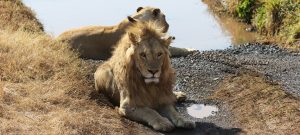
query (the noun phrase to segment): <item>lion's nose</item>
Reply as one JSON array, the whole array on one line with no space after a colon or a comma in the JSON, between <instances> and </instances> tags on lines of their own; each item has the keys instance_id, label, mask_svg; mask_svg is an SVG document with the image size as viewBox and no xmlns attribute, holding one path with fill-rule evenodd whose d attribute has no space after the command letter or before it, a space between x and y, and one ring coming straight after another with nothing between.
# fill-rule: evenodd
<instances>
[{"instance_id":1,"label":"lion's nose","mask_svg":"<svg viewBox=\"0 0 300 135\"><path fill-rule=\"evenodd\" d=\"M157 70L149 70L147 71L153 74L153 75L159 71Z\"/></svg>"}]
</instances>

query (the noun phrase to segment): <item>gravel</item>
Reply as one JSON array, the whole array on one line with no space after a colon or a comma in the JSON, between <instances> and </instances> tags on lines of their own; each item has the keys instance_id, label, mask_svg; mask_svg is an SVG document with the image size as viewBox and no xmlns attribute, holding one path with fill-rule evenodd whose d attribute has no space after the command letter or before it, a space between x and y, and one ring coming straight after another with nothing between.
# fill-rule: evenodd
<instances>
[{"instance_id":1,"label":"gravel","mask_svg":"<svg viewBox=\"0 0 300 135\"><path fill-rule=\"evenodd\" d=\"M222 57L215 61L225 61L225 63L233 63L238 66L255 71L264 75L272 81L277 83L281 85L285 91L300 100L300 53L296 52L289 52L288 50L279 48L279 47L272 45L261 45L257 44L251 45L247 44L249 45L245 45L233 48L231 48L218 52L222 55L226 55L231 61L227 61Z\"/></svg>"}]
</instances>

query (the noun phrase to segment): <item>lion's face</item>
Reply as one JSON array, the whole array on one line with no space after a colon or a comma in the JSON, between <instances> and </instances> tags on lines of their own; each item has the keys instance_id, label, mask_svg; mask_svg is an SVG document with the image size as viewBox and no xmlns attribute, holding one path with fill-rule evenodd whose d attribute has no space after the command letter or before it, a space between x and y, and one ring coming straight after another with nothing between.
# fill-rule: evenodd
<instances>
[{"instance_id":1,"label":"lion's face","mask_svg":"<svg viewBox=\"0 0 300 135\"><path fill-rule=\"evenodd\" d=\"M165 57L169 57L168 45L169 46L173 38L171 37L164 39L149 38L144 40L140 38L140 41L137 41L137 39L133 37L133 41L133 45L131 47L134 54L133 53L133 57L135 64L137 68L141 74L146 84L153 83L159 83L162 70L162 67L165 61Z\"/></svg>"},{"instance_id":2,"label":"lion's face","mask_svg":"<svg viewBox=\"0 0 300 135\"><path fill-rule=\"evenodd\" d=\"M135 13L132 17L137 20L140 21L148 22L149 21L156 22L156 24L162 28L162 31L160 32L166 33L168 31L169 25L166 21L165 15L163 14L159 8L147 7L139 7L137 10L136 15Z\"/></svg>"}]
</instances>

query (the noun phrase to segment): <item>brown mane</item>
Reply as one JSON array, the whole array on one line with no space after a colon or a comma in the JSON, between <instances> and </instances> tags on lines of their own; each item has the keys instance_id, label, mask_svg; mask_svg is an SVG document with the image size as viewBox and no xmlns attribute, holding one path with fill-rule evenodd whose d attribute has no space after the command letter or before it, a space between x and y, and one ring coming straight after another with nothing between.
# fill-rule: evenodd
<instances>
[{"instance_id":1,"label":"brown mane","mask_svg":"<svg viewBox=\"0 0 300 135\"><path fill-rule=\"evenodd\" d=\"M156 107L167 104L173 104L175 101L175 97L172 91L173 86L175 81L175 72L170 63L170 58L165 54L164 61L162 67L162 73L160 77L161 81L157 84L152 84L146 85L143 79L141 74L134 64L136 64L133 58L135 53L128 51L131 45L129 41L129 37L127 33L125 35L119 43L113 53L113 57L108 61L112 61L112 65L115 65L114 70L114 74L118 89L121 90L125 89L130 98L129 104L132 106L147 106ZM162 37L165 36L163 33L158 32L159 27L156 26L155 23L150 23L138 22L128 29L128 33L132 33L136 35L140 35L141 38L144 39L154 38L159 40L163 43ZM164 51L169 54L168 48L164 45Z\"/></svg>"}]
</instances>

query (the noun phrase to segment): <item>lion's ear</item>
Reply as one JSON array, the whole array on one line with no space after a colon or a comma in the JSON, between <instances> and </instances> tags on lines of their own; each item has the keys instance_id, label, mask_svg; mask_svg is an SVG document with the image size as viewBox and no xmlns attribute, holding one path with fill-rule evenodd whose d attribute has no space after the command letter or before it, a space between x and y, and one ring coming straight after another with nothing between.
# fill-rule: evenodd
<instances>
[{"instance_id":1,"label":"lion's ear","mask_svg":"<svg viewBox=\"0 0 300 135\"><path fill-rule=\"evenodd\" d=\"M136 11L138 12L144 8L142 7L138 7Z\"/></svg>"},{"instance_id":2,"label":"lion's ear","mask_svg":"<svg viewBox=\"0 0 300 135\"><path fill-rule=\"evenodd\" d=\"M137 22L138 21L133 18L129 16L127 18L129 22L134 23L135 23Z\"/></svg>"},{"instance_id":3,"label":"lion's ear","mask_svg":"<svg viewBox=\"0 0 300 135\"><path fill-rule=\"evenodd\" d=\"M136 45L139 41L139 37L138 36L134 34L129 32L128 35L129 39L133 45Z\"/></svg>"}]
</instances>

